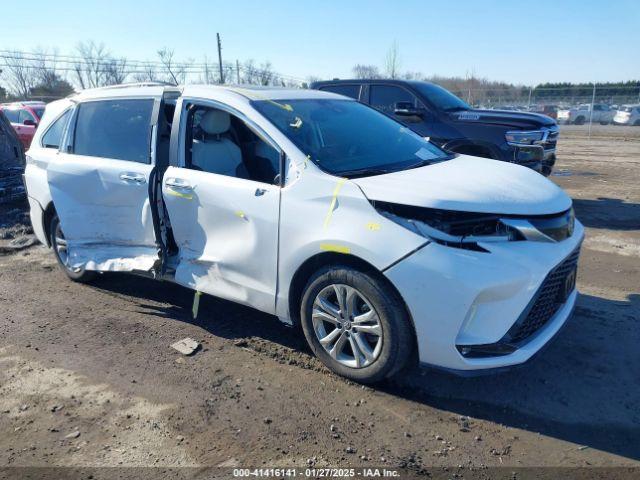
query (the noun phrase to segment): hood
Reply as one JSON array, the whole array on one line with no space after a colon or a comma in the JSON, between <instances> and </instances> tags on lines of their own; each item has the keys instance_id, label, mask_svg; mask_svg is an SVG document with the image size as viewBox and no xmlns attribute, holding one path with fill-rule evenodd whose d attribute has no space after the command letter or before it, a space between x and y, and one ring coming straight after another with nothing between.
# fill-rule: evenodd
<instances>
[{"instance_id":1,"label":"hood","mask_svg":"<svg viewBox=\"0 0 640 480\"><path fill-rule=\"evenodd\" d=\"M526 112L511 111L491 110L472 109L454 112L449 114L451 120L455 122L487 124L526 129L545 127L550 127L556 125L556 121L545 115Z\"/></svg>"},{"instance_id":2,"label":"hood","mask_svg":"<svg viewBox=\"0 0 640 480\"><path fill-rule=\"evenodd\" d=\"M370 177L358 178L351 180L360 187L368 199L407 205L448 210L528 216L560 213L570 208L573 201L560 188L543 176L530 169L514 164L482 158L463 155L454 159L419 168Z\"/></svg>"}]
</instances>

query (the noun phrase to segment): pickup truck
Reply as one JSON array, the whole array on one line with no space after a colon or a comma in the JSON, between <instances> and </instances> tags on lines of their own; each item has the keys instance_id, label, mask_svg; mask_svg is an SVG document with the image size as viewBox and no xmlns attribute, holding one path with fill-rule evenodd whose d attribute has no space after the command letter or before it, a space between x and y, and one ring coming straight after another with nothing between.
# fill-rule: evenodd
<instances>
[{"instance_id":1,"label":"pickup truck","mask_svg":"<svg viewBox=\"0 0 640 480\"><path fill-rule=\"evenodd\" d=\"M509 162L529 167L547 176L551 173L556 160L556 147L559 131L556 121L545 115L518 111L474 109L465 102L445 89L431 82L382 79L325 81L312 83L311 88L332 92L348 96L373 107L394 118L448 151Z\"/></svg>"},{"instance_id":2,"label":"pickup truck","mask_svg":"<svg viewBox=\"0 0 640 480\"><path fill-rule=\"evenodd\" d=\"M563 124L568 124L583 125L591 121L605 125L612 122L615 112L609 105L603 104L593 104L593 116L591 113L591 104L582 104L578 106L568 109L562 109L558 110L557 119L558 123Z\"/></svg>"},{"instance_id":3,"label":"pickup truck","mask_svg":"<svg viewBox=\"0 0 640 480\"><path fill-rule=\"evenodd\" d=\"M367 384L392 376L415 361L455 371L484 370L523 363L545 345L568 319L576 299L575 278L583 227L574 218L571 200L559 187L532 170L513 164L449 153L379 111L340 95L312 90L189 85L181 88L152 84L135 84L91 90L49 104L27 156L25 179L34 231L41 242L51 247L65 274L74 281L89 282L102 272L119 271L170 281L194 290L194 316L202 293L247 305L301 329L312 351L334 372ZM260 321L258 314L245 321Z\"/></svg>"}]
</instances>

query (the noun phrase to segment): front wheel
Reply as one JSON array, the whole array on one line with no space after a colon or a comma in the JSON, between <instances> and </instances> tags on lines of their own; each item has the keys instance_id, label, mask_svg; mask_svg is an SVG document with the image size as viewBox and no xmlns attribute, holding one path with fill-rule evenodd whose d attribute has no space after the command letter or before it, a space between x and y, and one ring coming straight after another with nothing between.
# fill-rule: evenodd
<instances>
[{"instance_id":1,"label":"front wheel","mask_svg":"<svg viewBox=\"0 0 640 480\"><path fill-rule=\"evenodd\" d=\"M301 308L302 327L307 341L315 355L335 373L361 383L374 383L397 373L405 367L414 349L414 338L408 315L402 301L392 288L371 274L346 266L334 266L321 269L312 276L304 291Z\"/></svg>"},{"instance_id":2,"label":"front wheel","mask_svg":"<svg viewBox=\"0 0 640 480\"><path fill-rule=\"evenodd\" d=\"M84 283L89 282L95 278L96 272L92 271L88 271L83 268L71 267L69 261L69 257L67 243L62 230L58 216L55 214L51 220L49 232L50 232L50 243L59 264L70 279L77 282Z\"/></svg>"}]
</instances>

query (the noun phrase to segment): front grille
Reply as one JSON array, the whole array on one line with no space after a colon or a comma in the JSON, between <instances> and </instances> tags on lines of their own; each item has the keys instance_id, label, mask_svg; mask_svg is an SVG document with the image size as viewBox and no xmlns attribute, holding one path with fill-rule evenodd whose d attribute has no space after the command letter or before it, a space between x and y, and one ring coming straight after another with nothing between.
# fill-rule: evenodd
<instances>
[{"instance_id":1,"label":"front grille","mask_svg":"<svg viewBox=\"0 0 640 480\"><path fill-rule=\"evenodd\" d=\"M566 300L566 296L575 286L575 275L580 251L579 246L559 265L547 275L536 295L521 317L508 332L504 339L509 343L519 343L531 336L546 324L557 312ZM567 281L571 282L568 287ZM566 291L569 286L570 291ZM567 278L572 275L571 279Z\"/></svg>"},{"instance_id":2,"label":"front grille","mask_svg":"<svg viewBox=\"0 0 640 480\"><path fill-rule=\"evenodd\" d=\"M559 132L556 128L555 130L550 130L548 133L546 140L543 144L543 147L545 151L554 150L556 149Z\"/></svg>"}]
</instances>

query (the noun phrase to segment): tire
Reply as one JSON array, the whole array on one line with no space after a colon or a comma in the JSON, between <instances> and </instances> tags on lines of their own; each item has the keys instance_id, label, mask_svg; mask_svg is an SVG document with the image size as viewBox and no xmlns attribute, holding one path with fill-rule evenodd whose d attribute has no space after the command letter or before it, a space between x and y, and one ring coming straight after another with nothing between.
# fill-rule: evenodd
<instances>
[{"instance_id":1,"label":"tire","mask_svg":"<svg viewBox=\"0 0 640 480\"><path fill-rule=\"evenodd\" d=\"M640 120L636 120L633 124L633 126L640 126Z\"/></svg>"},{"instance_id":2,"label":"tire","mask_svg":"<svg viewBox=\"0 0 640 480\"><path fill-rule=\"evenodd\" d=\"M573 123L576 125L584 125L585 121L585 117L579 116L581 117L576 118L575 122Z\"/></svg>"},{"instance_id":3,"label":"tire","mask_svg":"<svg viewBox=\"0 0 640 480\"><path fill-rule=\"evenodd\" d=\"M49 235L50 243L57 261L60 266L68 277L75 282L84 283L92 281L96 277L96 272L92 271L87 271L83 268L73 268L69 266L67 257L66 256L66 245L62 244L64 237L57 214L54 214L49 225Z\"/></svg>"},{"instance_id":4,"label":"tire","mask_svg":"<svg viewBox=\"0 0 640 480\"><path fill-rule=\"evenodd\" d=\"M306 339L313 353L333 372L360 383L371 384L393 376L406 366L415 348L413 331L407 312L399 295L383 282L372 275L348 266L334 265L319 270L309 280L304 290L301 305L301 324ZM342 304L351 306L339 309L338 292L346 299ZM342 317L342 309L349 313ZM320 338L326 339L321 344Z\"/></svg>"}]
</instances>

